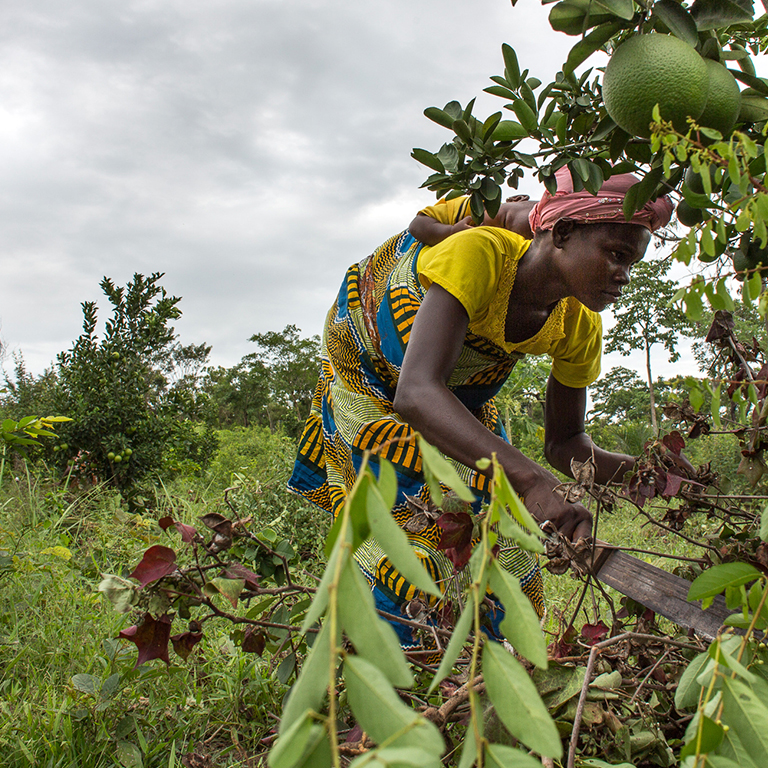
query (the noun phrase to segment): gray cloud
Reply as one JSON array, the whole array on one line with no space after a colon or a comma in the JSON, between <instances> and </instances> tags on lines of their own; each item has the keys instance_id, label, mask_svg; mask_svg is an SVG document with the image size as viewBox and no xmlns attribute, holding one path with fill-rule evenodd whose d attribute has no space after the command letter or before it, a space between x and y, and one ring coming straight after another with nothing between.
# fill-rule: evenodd
<instances>
[{"instance_id":1,"label":"gray cloud","mask_svg":"<svg viewBox=\"0 0 768 768\"><path fill-rule=\"evenodd\" d=\"M164 271L167 291L182 297L181 341L214 344L213 362L230 366L249 351L248 336L294 322L308 333L317 333L346 266L407 225L414 213L433 198L417 188L428 172L408 157L412 146L437 148L448 134L422 117L423 108L457 98L464 102L481 92L491 74L501 71L500 45L504 40L516 47L522 63L544 79L560 66L572 40L552 32L545 23L547 9L522 1L516 9L499 0L447 3L443 0L393 0L379 4L334 0L218 0L214 2L75 0L5 5L0 11L0 162L4 171L0 198L0 329L10 349L22 349L31 369L38 372L76 337L81 326L80 301L100 298L98 283L103 274L123 283L135 272ZM499 109L501 102L485 95L478 113Z\"/></svg>"}]
</instances>

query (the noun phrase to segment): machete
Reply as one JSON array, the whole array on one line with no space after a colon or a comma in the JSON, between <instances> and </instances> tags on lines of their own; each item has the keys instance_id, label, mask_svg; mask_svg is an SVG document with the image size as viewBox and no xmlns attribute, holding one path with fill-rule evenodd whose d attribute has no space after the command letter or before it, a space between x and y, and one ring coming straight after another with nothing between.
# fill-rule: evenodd
<instances>
[{"instance_id":1,"label":"machete","mask_svg":"<svg viewBox=\"0 0 768 768\"><path fill-rule=\"evenodd\" d=\"M614 547L606 542L598 541L595 546L594 557L591 564L591 572L598 580L658 614L685 628L692 630L701 637L710 641L715 639L726 617L734 612L726 607L725 599L719 594L707 610L702 610L699 603L687 601L687 596L691 582L665 571Z\"/></svg>"}]
</instances>

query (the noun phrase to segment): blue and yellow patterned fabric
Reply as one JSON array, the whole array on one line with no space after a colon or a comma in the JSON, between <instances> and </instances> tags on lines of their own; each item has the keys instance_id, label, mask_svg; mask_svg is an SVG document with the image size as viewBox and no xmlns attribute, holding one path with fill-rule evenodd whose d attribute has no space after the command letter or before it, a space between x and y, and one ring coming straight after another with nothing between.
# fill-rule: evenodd
<instances>
[{"instance_id":1,"label":"blue and yellow patterned fabric","mask_svg":"<svg viewBox=\"0 0 768 768\"><path fill-rule=\"evenodd\" d=\"M391 238L370 256L348 269L336 301L327 316L323 337L321 373L299 449L289 488L335 516L342 510L365 450L378 449L369 459L375 474L380 456L392 462L398 478L398 496L392 515L402 527L411 515L404 496L416 497L426 503L430 496L421 471L421 458L411 428L392 410L395 389L414 318L425 294L415 270L422 245L406 232ZM486 427L506 439L503 426L493 399L523 354L508 353L487 339L468 332L459 359L447 385ZM367 541L355 555L371 586L379 609L399 615L414 597L429 602L393 568L374 540ZM413 548L449 602L464 580L445 555L436 549L442 531L433 523L418 533L406 532ZM541 574L535 558L510 544L502 545L500 561L516 577L540 616L544 609ZM462 478L479 499L488 498L488 478L476 470L452 461ZM405 649L415 649L420 643L406 626L392 622Z\"/></svg>"}]
</instances>

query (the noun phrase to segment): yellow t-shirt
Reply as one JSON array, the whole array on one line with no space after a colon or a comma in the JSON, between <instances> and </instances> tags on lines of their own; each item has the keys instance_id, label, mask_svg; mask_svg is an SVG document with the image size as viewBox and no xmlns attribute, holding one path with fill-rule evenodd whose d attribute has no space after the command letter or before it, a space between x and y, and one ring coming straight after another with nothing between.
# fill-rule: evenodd
<instances>
[{"instance_id":1,"label":"yellow t-shirt","mask_svg":"<svg viewBox=\"0 0 768 768\"><path fill-rule=\"evenodd\" d=\"M519 343L505 341L505 325L509 296L514 282L518 262L532 242L506 229L483 227L461 232L432 247L424 247L418 256L417 269L420 282L425 289L435 282L457 298L468 313L470 331L491 341L509 353L514 352L536 355L548 354L553 360L552 373L559 382L566 386L577 388L588 386L599 377L602 346L602 325L600 315L588 309L573 297L562 299L552 311L542 328L531 338Z\"/></svg>"},{"instance_id":2,"label":"yellow t-shirt","mask_svg":"<svg viewBox=\"0 0 768 768\"><path fill-rule=\"evenodd\" d=\"M443 224L453 225L470 215L469 196L461 196L448 200L445 198L440 199L435 205L426 207L418 212L434 219Z\"/></svg>"}]
</instances>

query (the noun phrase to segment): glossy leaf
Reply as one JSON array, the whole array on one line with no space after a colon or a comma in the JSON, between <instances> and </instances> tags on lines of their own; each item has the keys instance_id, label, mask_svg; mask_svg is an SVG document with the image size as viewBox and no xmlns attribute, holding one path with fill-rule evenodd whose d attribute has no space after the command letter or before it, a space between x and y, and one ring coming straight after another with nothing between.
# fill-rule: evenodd
<instances>
[{"instance_id":1,"label":"glossy leaf","mask_svg":"<svg viewBox=\"0 0 768 768\"><path fill-rule=\"evenodd\" d=\"M519 121L529 134L535 133L538 129L538 120L536 114L528 103L523 99L517 99L512 103L512 108Z\"/></svg>"},{"instance_id":2,"label":"glossy leaf","mask_svg":"<svg viewBox=\"0 0 768 768\"><path fill-rule=\"evenodd\" d=\"M695 21L687 10L674 0L659 0L653 6L653 13L669 30L672 34L693 47L698 44L698 33Z\"/></svg>"},{"instance_id":3,"label":"glossy leaf","mask_svg":"<svg viewBox=\"0 0 768 768\"><path fill-rule=\"evenodd\" d=\"M762 574L755 567L745 563L735 562L714 566L698 576L690 586L687 599L691 601L711 597L724 592L727 587L733 587L742 585L759 578Z\"/></svg>"},{"instance_id":4,"label":"glossy leaf","mask_svg":"<svg viewBox=\"0 0 768 768\"><path fill-rule=\"evenodd\" d=\"M753 16L753 8L751 0L695 0L690 10L699 31L703 31L745 22L751 21Z\"/></svg>"},{"instance_id":5,"label":"glossy leaf","mask_svg":"<svg viewBox=\"0 0 768 768\"><path fill-rule=\"evenodd\" d=\"M633 0L594 0L594 4L599 8L602 8L614 15L625 20L632 20L635 12Z\"/></svg>"},{"instance_id":6,"label":"glossy leaf","mask_svg":"<svg viewBox=\"0 0 768 768\"><path fill-rule=\"evenodd\" d=\"M682 760L689 756L700 754L706 754L715 751L721 744L725 733L723 727L704 714L700 714L700 718L693 739L684 746L680 753L680 759Z\"/></svg>"},{"instance_id":7,"label":"glossy leaf","mask_svg":"<svg viewBox=\"0 0 768 768\"><path fill-rule=\"evenodd\" d=\"M353 644L358 655L376 665L389 681L391 685L402 688L410 688L413 684L413 678L402 651L395 631L389 623L377 615L371 589L354 560L350 558L342 571L338 588L338 611L342 628Z\"/></svg>"},{"instance_id":8,"label":"glossy leaf","mask_svg":"<svg viewBox=\"0 0 768 768\"><path fill-rule=\"evenodd\" d=\"M129 577L138 580L143 587L177 570L176 553L172 549L159 545L154 545L145 551L141 560Z\"/></svg>"},{"instance_id":9,"label":"glossy leaf","mask_svg":"<svg viewBox=\"0 0 768 768\"><path fill-rule=\"evenodd\" d=\"M489 641L484 644L482 659L482 667L488 695L495 707L499 717L510 733L531 749L545 756L556 758L561 758L562 750L559 734L533 683L522 665L499 643Z\"/></svg>"},{"instance_id":10,"label":"glossy leaf","mask_svg":"<svg viewBox=\"0 0 768 768\"><path fill-rule=\"evenodd\" d=\"M343 666L349 704L361 728L379 744L388 739L388 746L410 746L419 747L437 756L441 755L444 749L443 739L435 726L403 702L380 671L368 661L356 656L348 655ZM396 734L401 732L400 736L389 741Z\"/></svg>"},{"instance_id":11,"label":"glossy leaf","mask_svg":"<svg viewBox=\"0 0 768 768\"><path fill-rule=\"evenodd\" d=\"M505 43L502 46L502 54L505 66L505 76L511 88L514 89L518 88L520 84L520 71L517 57L513 48Z\"/></svg>"},{"instance_id":12,"label":"glossy leaf","mask_svg":"<svg viewBox=\"0 0 768 768\"><path fill-rule=\"evenodd\" d=\"M442 768L442 762L438 756L418 747L386 747L373 750L356 758L349 764L349 768L363 768L368 765L377 768L384 766L395 768Z\"/></svg>"},{"instance_id":13,"label":"glossy leaf","mask_svg":"<svg viewBox=\"0 0 768 768\"><path fill-rule=\"evenodd\" d=\"M530 601L522 591L518 580L504 569L497 560L493 560L490 572L490 587L504 606L505 615L500 624L500 628L507 639L517 651L534 664L544 670L547 666L547 651L544 637L539 625L539 619Z\"/></svg>"},{"instance_id":14,"label":"glossy leaf","mask_svg":"<svg viewBox=\"0 0 768 768\"><path fill-rule=\"evenodd\" d=\"M493 140L498 141L516 141L528 136L528 132L519 122L508 120L501 120L493 131Z\"/></svg>"},{"instance_id":15,"label":"glossy leaf","mask_svg":"<svg viewBox=\"0 0 768 768\"><path fill-rule=\"evenodd\" d=\"M317 737L317 731L324 735L324 730L314 722L309 710L278 738L268 756L268 763L271 768L293 768L300 763L300 758L308 751L313 741L313 736Z\"/></svg>"},{"instance_id":16,"label":"glossy leaf","mask_svg":"<svg viewBox=\"0 0 768 768\"><path fill-rule=\"evenodd\" d=\"M620 22L608 22L597 27L576 44L569 52L566 63L563 67L563 72L567 75L573 73L575 69L590 57L593 53L602 48L605 44L610 39L626 25Z\"/></svg>"}]
</instances>

